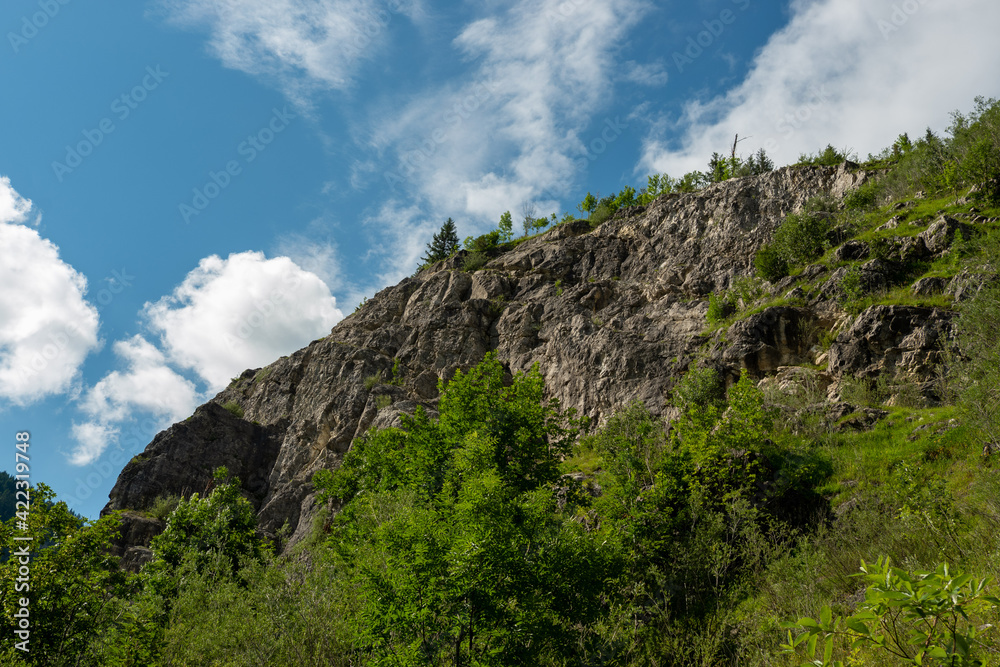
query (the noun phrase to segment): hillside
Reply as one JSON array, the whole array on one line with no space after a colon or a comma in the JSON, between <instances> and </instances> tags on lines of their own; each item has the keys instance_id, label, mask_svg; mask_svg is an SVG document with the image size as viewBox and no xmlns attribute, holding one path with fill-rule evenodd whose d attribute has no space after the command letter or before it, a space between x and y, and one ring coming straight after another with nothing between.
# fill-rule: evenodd
<instances>
[{"instance_id":1,"label":"hillside","mask_svg":"<svg viewBox=\"0 0 1000 667\"><path fill-rule=\"evenodd\" d=\"M1000 377L1000 103L980 101L975 115L957 118L950 139L905 137L861 165L830 148L793 166L740 177L740 164L713 158L713 173L679 180L657 177L658 191L587 199L588 219L568 219L535 236L512 240L491 232L372 297L318 341L264 368L247 370L190 417L161 433L122 470L100 520L81 528L45 487L36 492L31 530L50 545L37 557L40 663L6 655L11 664L334 665L797 665L997 664L1000 652L998 588Z\"/></svg>"},{"instance_id":2,"label":"hillside","mask_svg":"<svg viewBox=\"0 0 1000 667\"><path fill-rule=\"evenodd\" d=\"M186 494L206 488L214 468L223 464L245 483L264 530L272 533L289 520L294 544L306 535L316 510L309 481L317 470L334 466L353 440L370 428L399 424L397 415L421 405L433 411L440 378L447 380L458 369L467 370L493 349L513 374L538 362L551 398L599 421L639 399L657 414L665 408L672 387L709 340L705 332L709 296L754 273L753 256L785 217L822 193L839 197L865 180L867 174L843 167L786 168L764 176L728 181L695 193L663 197L647 207L632 207L592 231L586 221L564 224L498 255L476 272L461 271L465 251L377 294L334 328L329 336L263 369L248 370L212 401L216 405L239 405L241 418L206 405L190 420L162 433L121 474L105 510L147 510L159 496ZM763 346L758 360L729 348L712 360L733 379L749 363L757 375L777 370L777 365L763 360L771 349L783 365L812 361L820 331L805 331L812 320L830 315L831 301L820 301L810 310L772 310L752 320L763 324L741 336L738 344ZM800 330L785 336L789 317Z\"/></svg>"}]
</instances>

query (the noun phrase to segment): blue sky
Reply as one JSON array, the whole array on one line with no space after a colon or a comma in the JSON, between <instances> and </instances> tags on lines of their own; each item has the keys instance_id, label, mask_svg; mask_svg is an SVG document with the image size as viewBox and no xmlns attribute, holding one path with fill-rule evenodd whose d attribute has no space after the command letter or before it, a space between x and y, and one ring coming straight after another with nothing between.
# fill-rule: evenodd
<instances>
[{"instance_id":1,"label":"blue sky","mask_svg":"<svg viewBox=\"0 0 1000 667\"><path fill-rule=\"evenodd\" d=\"M449 3L430 0L153 0L147 1L7 0L0 11L0 220L0 432L12 446L0 467L13 470L15 432L32 432L32 478L49 484L79 512L95 517L125 462L143 449L157 431L187 415L244 369L261 366L322 336L363 298L413 272L432 233L451 215L463 237L492 229L502 213L532 202L539 213L572 211L588 190L608 194L658 171L676 176L705 166L712 151L724 152L738 131L743 154L764 146L780 166L830 143L866 155L890 144L899 132L947 128L950 110L971 108L974 95L998 96L1000 6L992 0L843 0L650 2L642 0L493 0Z\"/></svg>"}]
</instances>

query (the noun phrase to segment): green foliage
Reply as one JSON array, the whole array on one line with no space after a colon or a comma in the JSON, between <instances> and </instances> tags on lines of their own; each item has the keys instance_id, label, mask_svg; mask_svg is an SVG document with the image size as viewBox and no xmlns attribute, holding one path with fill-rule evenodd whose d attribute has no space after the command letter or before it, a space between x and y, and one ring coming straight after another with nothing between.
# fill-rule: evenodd
<instances>
[{"instance_id":1,"label":"green foliage","mask_svg":"<svg viewBox=\"0 0 1000 667\"><path fill-rule=\"evenodd\" d=\"M250 503L241 495L238 480L229 481L227 469L221 467L214 472L216 486L207 497L201 498L197 492L188 499L181 499L171 514L164 531L153 539L150 545L155 557L143 570L152 588L158 595L169 598L174 596L182 580L181 572L188 561L199 572L203 571L218 554L225 558L232 572L236 572L246 559L261 561L271 548L256 534L256 515Z\"/></svg>"},{"instance_id":2,"label":"green foliage","mask_svg":"<svg viewBox=\"0 0 1000 667\"><path fill-rule=\"evenodd\" d=\"M378 394L375 401L377 409L381 410L389 407L392 403L392 397L387 394Z\"/></svg>"},{"instance_id":3,"label":"green foliage","mask_svg":"<svg viewBox=\"0 0 1000 667\"><path fill-rule=\"evenodd\" d=\"M546 655L574 656L576 628L597 618L601 599L593 593L614 569L614 552L557 510L555 486L559 462L568 452L573 437L556 402L544 400L544 386L537 368L506 383L503 366L491 355L467 373L458 372L442 391L437 422L430 420L422 410L403 418L403 429L373 430L356 442L337 471L317 474L315 484L324 493L345 502L331 529L328 544L360 598L358 644L375 664L434 664L533 665Z\"/></svg>"},{"instance_id":4,"label":"green foliage","mask_svg":"<svg viewBox=\"0 0 1000 667\"><path fill-rule=\"evenodd\" d=\"M464 245L465 249L471 252L477 252L484 253L496 248L501 242L501 230L492 230L492 231L477 237L467 237L464 241Z\"/></svg>"},{"instance_id":5,"label":"green foliage","mask_svg":"<svg viewBox=\"0 0 1000 667\"><path fill-rule=\"evenodd\" d=\"M439 232L435 233L431 241L427 246L426 254L421 258L421 262L427 266L441 260L446 259L456 253L459 249L459 242L455 222L449 217L442 226Z\"/></svg>"},{"instance_id":6,"label":"green foliage","mask_svg":"<svg viewBox=\"0 0 1000 667\"><path fill-rule=\"evenodd\" d=\"M676 191L682 193L690 193L701 189L707 185L708 181L706 177L702 172L696 171L692 171L684 175L676 187Z\"/></svg>"},{"instance_id":7,"label":"green foliage","mask_svg":"<svg viewBox=\"0 0 1000 667\"><path fill-rule=\"evenodd\" d=\"M365 390L370 392L372 389L380 383L380 374L376 373L369 375L365 377L363 385Z\"/></svg>"},{"instance_id":8,"label":"green foliage","mask_svg":"<svg viewBox=\"0 0 1000 667\"><path fill-rule=\"evenodd\" d=\"M501 242L507 242L513 239L514 235L513 226L513 220L510 211L507 211L501 215L498 229Z\"/></svg>"},{"instance_id":9,"label":"green foliage","mask_svg":"<svg viewBox=\"0 0 1000 667\"><path fill-rule=\"evenodd\" d=\"M801 265L816 259L828 248L827 236L831 228L831 215L828 210L822 210L821 202L813 200L811 211L809 205L800 213L787 216L775 233L774 244L782 256L792 265Z\"/></svg>"},{"instance_id":10,"label":"green foliage","mask_svg":"<svg viewBox=\"0 0 1000 667\"><path fill-rule=\"evenodd\" d=\"M244 411L242 406L238 402L234 401L228 401L222 405L222 407L236 417L242 419L244 415Z\"/></svg>"},{"instance_id":11,"label":"green foliage","mask_svg":"<svg viewBox=\"0 0 1000 667\"><path fill-rule=\"evenodd\" d=\"M709 324L718 324L735 311L736 307L736 300L733 295L726 293L717 296L714 292L709 295L709 306L706 314L706 318Z\"/></svg>"},{"instance_id":12,"label":"green foliage","mask_svg":"<svg viewBox=\"0 0 1000 667\"><path fill-rule=\"evenodd\" d=\"M151 517L163 520L167 519L180 502L180 496L173 495L161 496L156 497L149 509L148 513Z\"/></svg>"},{"instance_id":13,"label":"green foliage","mask_svg":"<svg viewBox=\"0 0 1000 667\"><path fill-rule=\"evenodd\" d=\"M478 251L471 251L465 258L463 262L463 270L467 272L473 272L479 270L487 263L489 259L485 253Z\"/></svg>"},{"instance_id":14,"label":"green foliage","mask_svg":"<svg viewBox=\"0 0 1000 667\"><path fill-rule=\"evenodd\" d=\"M815 658L822 641L822 659L809 663L825 667L840 667L846 663L833 659L839 643L863 654L883 652L909 665L977 665L977 639L982 632L973 618L1000 608L1000 599L985 594L988 580L952 572L947 563L940 564L935 570L911 572L890 566L890 558L880 558L873 565L862 561L861 570L864 578L869 584L863 601L856 612L846 617L834 615L829 606L824 607L818 620L806 617L784 625L788 628L787 643L782 647L790 653L802 648L810 658ZM797 636L792 636L793 629L802 630Z\"/></svg>"},{"instance_id":15,"label":"green foliage","mask_svg":"<svg viewBox=\"0 0 1000 667\"><path fill-rule=\"evenodd\" d=\"M769 243L761 246L755 255L754 259L754 263L757 274L761 279L770 282L776 282L788 275L790 267L788 261L776 243Z\"/></svg>"},{"instance_id":16,"label":"green foliage","mask_svg":"<svg viewBox=\"0 0 1000 667\"><path fill-rule=\"evenodd\" d=\"M145 664L149 654L143 640L147 634L137 610L125 601L135 589L135 579L119 569L117 559L109 553L108 546L119 532L119 517L111 514L95 522L82 521L70 511L64 502L54 502L55 493L43 483L30 490L30 506L26 531L16 524L22 519L12 518L0 529L0 550L13 556L0 563L0 625L5 638L4 649L0 654L5 664L39 665L59 667L80 665ZM15 638L19 623L16 617L22 597L29 600L30 637ZM30 575L20 577L19 568L29 562L20 554L25 549L30 555ZM28 654L15 650L13 642L29 638ZM19 541L14 538L28 536L31 541Z\"/></svg>"},{"instance_id":17,"label":"green foliage","mask_svg":"<svg viewBox=\"0 0 1000 667\"><path fill-rule=\"evenodd\" d=\"M829 246L828 236L831 231L832 211L836 209L834 202L827 197L817 197L807 201L801 213L788 215L777 229L772 242L761 246L754 258L755 268L759 277L770 282L775 282L788 275L790 268L795 265L801 265L814 260L821 256Z\"/></svg>"},{"instance_id":18,"label":"green foliage","mask_svg":"<svg viewBox=\"0 0 1000 667\"><path fill-rule=\"evenodd\" d=\"M688 371L674 387L672 395L672 404L686 413L697 409L709 409L717 412L721 407L725 398L725 388L723 380L717 371L711 368L699 368L692 365Z\"/></svg>"},{"instance_id":19,"label":"green foliage","mask_svg":"<svg viewBox=\"0 0 1000 667\"><path fill-rule=\"evenodd\" d=\"M960 407L966 420L987 443L1000 443L1000 412L995 408L1000 402L1000 338L996 334L1000 327L1000 284L987 282L974 298L964 303L957 324L957 341L961 356L952 366L951 377L958 391ZM978 279L986 281L992 277L1000 244L996 238L989 238L984 249L985 265Z\"/></svg>"},{"instance_id":20,"label":"green foliage","mask_svg":"<svg viewBox=\"0 0 1000 667\"><path fill-rule=\"evenodd\" d=\"M641 205L647 205L660 196L674 192L678 183L668 175L664 173L662 174L655 174L647 176L647 185L640 192L637 198L637 203Z\"/></svg>"},{"instance_id":21,"label":"green foliage","mask_svg":"<svg viewBox=\"0 0 1000 667\"><path fill-rule=\"evenodd\" d=\"M580 212L590 215L596 210L599 200L599 198L588 192L586 196L577 207Z\"/></svg>"},{"instance_id":22,"label":"green foliage","mask_svg":"<svg viewBox=\"0 0 1000 667\"><path fill-rule=\"evenodd\" d=\"M843 201L844 205L848 210L867 211L876 207L879 202L883 188L881 182L873 179L846 194Z\"/></svg>"},{"instance_id":23,"label":"green foliage","mask_svg":"<svg viewBox=\"0 0 1000 667\"><path fill-rule=\"evenodd\" d=\"M826 148L814 155L806 154L801 154L796 166L836 166L852 158L849 149L845 149L840 151L828 144Z\"/></svg>"}]
</instances>

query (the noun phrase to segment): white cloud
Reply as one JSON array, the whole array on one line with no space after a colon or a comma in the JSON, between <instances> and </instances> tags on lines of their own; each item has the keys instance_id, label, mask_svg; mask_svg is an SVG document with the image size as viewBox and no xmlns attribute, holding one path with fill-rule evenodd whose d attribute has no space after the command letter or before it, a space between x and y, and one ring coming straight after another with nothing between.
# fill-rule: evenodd
<instances>
[{"instance_id":1,"label":"white cloud","mask_svg":"<svg viewBox=\"0 0 1000 667\"><path fill-rule=\"evenodd\" d=\"M163 0L161 4L172 22L192 28L207 26L211 34L209 41L210 49L227 67L272 78L297 102L306 103L309 92L318 88L343 90L349 87L360 61L372 57L386 38L389 27L402 16L416 17L421 14L420 3L412 0L385 3L374 0Z\"/></svg>"},{"instance_id":2,"label":"white cloud","mask_svg":"<svg viewBox=\"0 0 1000 667\"><path fill-rule=\"evenodd\" d=\"M118 341L114 344L114 353L129 366L126 372L112 371L86 393L81 406L86 413L103 423L123 421L129 418L133 410L151 413L172 423L191 414L197 404L197 391L194 385L170 368L163 353L141 336L137 335L130 339Z\"/></svg>"},{"instance_id":3,"label":"white cloud","mask_svg":"<svg viewBox=\"0 0 1000 667\"><path fill-rule=\"evenodd\" d=\"M0 224L7 223L19 223L25 220L32 206L31 200L21 197L13 188L10 183L9 177L4 176L0 176Z\"/></svg>"},{"instance_id":4,"label":"white cloud","mask_svg":"<svg viewBox=\"0 0 1000 667\"><path fill-rule=\"evenodd\" d=\"M203 259L170 296L145 305L144 311L152 330L159 334L169 360L184 368L191 369L207 382L212 392L224 388L232 377L249 368L265 365L327 333L343 317L327 285L316 275L302 269L287 257L268 259L258 251L230 255L227 260L214 255Z\"/></svg>"},{"instance_id":5,"label":"white cloud","mask_svg":"<svg viewBox=\"0 0 1000 667\"><path fill-rule=\"evenodd\" d=\"M34 230L18 223L27 219L32 204L14 191L7 177L0 177L0 316L0 397L18 405L26 405L49 395L65 392L70 388L88 354L98 346L99 319L95 308L85 300L87 282L85 277L60 259L58 247Z\"/></svg>"},{"instance_id":6,"label":"white cloud","mask_svg":"<svg viewBox=\"0 0 1000 667\"><path fill-rule=\"evenodd\" d=\"M75 440L79 443L71 455L69 461L72 465L81 466L90 464L102 454L111 442L116 441L120 432L116 427L94 422L87 422L80 424L74 423L72 427L72 433Z\"/></svg>"},{"instance_id":7,"label":"white cloud","mask_svg":"<svg viewBox=\"0 0 1000 667\"><path fill-rule=\"evenodd\" d=\"M124 371L113 371L84 393L80 406L90 421L73 424L73 435L78 443L70 457L70 463L78 466L86 465L97 459L109 445L116 441L120 430L117 425L130 419L136 411L154 415L157 429L161 429L191 414L201 399L194 384L170 368L163 353L141 336L137 335L130 339L118 341L113 346L115 354L128 368Z\"/></svg>"},{"instance_id":8,"label":"white cloud","mask_svg":"<svg viewBox=\"0 0 1000 667\"><path fill-rule=\"evenodd\" d=\"M1000 77L1000 51L995 46L995 27L1000 24L1000 5L992 0L956 0L946 3L912 0L793 0L789 25L773 35L756 57L750 72L740 85L713 100L689 102L679 123L671 124L662 119L646 142L638 172L661 171L677 176L704 167L713 151L724 152L736 133L753 138L742 146L766 148L778 164L794 162L800 153L814 153L828 143L857 151L862 158L889 145L902 130L920 134L927 125L944 130L949 112L959 106L969 109L976 94L996 95L995 83ZM677 133L681 139L672 142L670 135Z\"/></svg>"},{"instance_id":9,"label":"white cloud","mask_svg":"<svg viewBox=\"0 0 1000 667\"><path fill-rule=\"evenodd\" d=\"M414 192L420 200L436 212L463 213L492 222L502 211L525 200L534 200L547 212L586 162L586 142L603 132L603 118L594 122L593 115L607 104L618 67L615 60L618 43L648 8L643 0L518 0L505 13L468 24L454 42L465 58L478 63L466 79L431 90L400 108L395 104L377 117L371 145L380 150L387 148L399 158L390 170L392 184Z\"/></svg>"},{"instance_id":10,"label":"white cloud","mask_svg":"<svg viewBox=\"0 0 1000 667\"><path fill-rule=\"evenodd\" d=\"M640 64L634 61L629 61L624 64L625 70L624 79L630 82L652 87L657 87L666 84L669 78L668 72L663 64L659 62L644 64Z\"/></svg>"}]
</instances>

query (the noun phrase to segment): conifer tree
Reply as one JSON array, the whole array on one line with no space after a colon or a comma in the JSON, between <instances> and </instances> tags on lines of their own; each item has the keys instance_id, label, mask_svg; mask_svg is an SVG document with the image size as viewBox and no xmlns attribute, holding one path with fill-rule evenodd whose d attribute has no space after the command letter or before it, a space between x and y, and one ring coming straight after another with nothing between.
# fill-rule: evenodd
<instances>
[{"instance_id":1,"label":"conifer tree","mask_svg":"<svg viewBox=\"0 0 1000 667\"><path fill-rule=\"evenodd\" d=\"M448 258L459 250L459 240L454 221L450 218L448 218L438 233L434 234L432 242L427 245L427 251L422 260L425 264L430 264Z\"/></svg>"}]
</instances>

